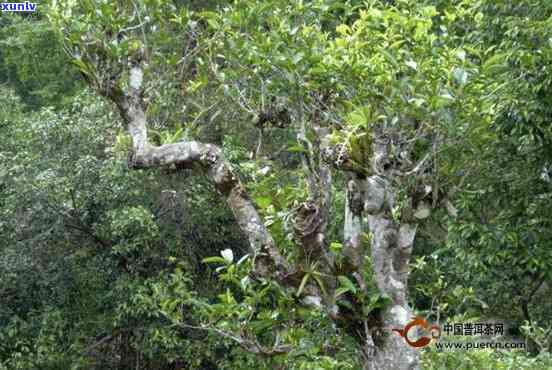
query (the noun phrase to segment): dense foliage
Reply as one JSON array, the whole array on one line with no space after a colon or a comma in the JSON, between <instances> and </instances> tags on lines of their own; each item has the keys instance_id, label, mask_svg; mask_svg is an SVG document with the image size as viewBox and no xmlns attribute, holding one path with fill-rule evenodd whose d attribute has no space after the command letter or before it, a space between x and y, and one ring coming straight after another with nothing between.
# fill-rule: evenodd
<instances>
[{"instance_id":1,"label":"dense foliage","mask_svg":"<svg viewBox=\"0 0 552 370\"><path fill-rule=\"evenodd\" d=\"M366 367L356 323L375 318L389 306L390 299L382 290L373 253L364 256L357 276L348 247L347 209L354 200L347 185L352 173L371 177L382 131L392 147L383 166L397 171L390 183L396 190L389 216L398 226L416 222L417 231L409 270L408 299L414 313L442 325L455 322L504 322L508 329L500 341L523 341L528 350L439 351L434 345L418 350L423 369L552 369L552 126L552 6L547 0L301 1L274 0L236 1L49 1L41 3L36 14L2 13L0 25L0 369L360 369ZM287 281L259 271L258 260L229 200L217 184L196 170L204 164L183 168L176 165L137 170L133 164L136 142L118 95L135 88L130 69L143 66L143 105L148 118L149 140L156 146L192 141L215 143L237 174L285 260L298 267ZM322 243L328 254L305 253L303 205L324 198L327 211ZM374 233L362 232L362 249L375 250ZM326 304L305 304L316 292ZM327 154L325 144L343 156Z\"/></svg>"}]
</instances>

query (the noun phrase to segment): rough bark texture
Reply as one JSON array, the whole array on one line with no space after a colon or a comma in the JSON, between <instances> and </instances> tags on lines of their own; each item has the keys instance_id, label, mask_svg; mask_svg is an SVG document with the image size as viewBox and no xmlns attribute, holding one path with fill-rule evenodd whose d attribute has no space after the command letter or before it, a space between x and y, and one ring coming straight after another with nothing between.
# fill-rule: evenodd
<instances>
[{"instance_id":1,"label":"rough bark texture","mask_svg":"<svg viewBox=\"0 0 552 370\"><path fill-rule=\"evenodd\" d=\"M349 268L356 272L361 269L363 262L364 252L362 244L362 234L364 230L363 219L363 212L365 192L365 180L354 173L347 173L346 188L345 221L344 219L344 253L346 257Z\"/></svg>"},{"instance_id":2,"label":"rough bark texture","mask_svg":"<svg viewBox=\"0 0 552 370\"><path fill-rule=\"evenodd\" d=\"M302 166L306 178L308 193L308 199L299 206L294 221L294 233L300 247L300 263L309 268L316 264L316 271L324 273L322 280L326 291L332 292L336 284L333 274L334 256L329 252L327 234L330 214L332 177L330 166L322 160L322 148L327 145L328 128L319 126L316 121L312 123L316 139L312 142L307 139L305 121L301 121L301 126L298 136L298 141L302 142L307 151L301 154ZM311 284L304 290L307 294L303 301L331 303L330 295L324 295L322 288L315 284ZM332 305L331 310L336 310Z\"/></svg>"},{"instance_id":3,"label":"rough bark texture","mask_svg":"<svg viewBox=\"0 0 552 370\"><path fill-rule=\"evenodd\" d=\"M412 319L412 311L408 304L407 295L407 281L409 269L409 263L416 231L416 225L400 222L393 219L391 211L394 205L395 192L390 182L380 175L373 175L366 180L366 187L364 209L368 217L368 227L372 238L371 253L373 268L377 285L381 294L390 298L392 303L381 312L382 329L387 335L385 341L375 348L372 358L367 361L364 369L379 370L392 369L396 370L419 369L418 354L414 348L409 347L401 337L392 332L392 328L402 328ZM386 155L385 146L375 145L375 170L379 163L385 162Z\"/></svg>"},{"instance_id":4,"label":"rough bark texture","mask_svg":"<svg viewBox=\"0 0 552 370\"><path fill-rule=\"evenodd\" d=\"M392 211L395 191L390 181L388 145L374 142L372 169L368 163L359 164L347 157L345 150L328 150L328 128L319 127L314 123L317 141L311 144L306 138L304 127L299 139L305 141L309 154L302 157L309 190L309 199L298 208L295 223L295 236L302 249L302 263L318 262L317 269L330 277L323 282L328 292L326 297L319 286L311 282L305 288L304 304L322 306L336 322L348 321L349 332L359 340L364 368L372 370L395 370L418 369L418 354L404 342L403 338L393 333L391 329L404 327L413 316L407 301L408 266L416 229L415 225L393 220ZM198 169L210 177L218 191L225 197L242 231L248 239L251 256L255 257L257 274L274 278L288 285L296 285L292 275L301 274L301 268L292 268L280 253L273 239L239 179L216 145L190 141L154 146L148 141L147 122L142 94L142 70L134 66L130 72L129 90L124 92L115 87L100 91L117 105L126 123L133 142L133 152L129 162L132 167L142 169L163 166ZM362 240L366 222L372 238L371 255L376 283L381 295L389 297L392 304L368 317L353 312L353 318L342 313L331 299L335 285L336 262L327 247L327 235L331 190L331 172L329 163L347 172L345 221L344 230L344 249L347 262L346 270L338 273L351 273L361 289L367 292L367 285L363 278L362 270L366 253ZM356 297L348 296L349 303L356 304Z\"/></svg>"},{"instance_id":5,"label":"rough bark texture","mask_svg":"<svg viewBox=\"0 0 552 370\"><path fill-rule=\"evenodd\" d=\"M363 247L362 236L366 226L371 236L371 257L375 280L380 294L391 298L391 304L377 314L375 325L372 318L362 318L356 325L362 333L360 345L365 369L370 370L411 370L419 368L417 350L408 346L403 338L392 332L392 328L403 328L411 319L412 313L407 300L407 290L408 266L416 230L416 225L401 224L392 219L391 212L393 201L393 190L390 184L380 176L375 175L365 179L349 172L347 182L347 194L344 231L345 251L354 277L361 288L367 289L361 273L363 259L366 252ZM367 216L367 225L363 224L363 215Z\"/></svg>"},{"instance_id":6,"label":"rough bark texture","mask_svg":"<svg viewBox=\"0 0 552 370\"><path fill-rule=\"evenodd\" d=\"M218 191L224 196L236 219L241 229L248 238L250 253L256 260L256 272L262 275L275 275L279 280L283 280L290 269L286 260L279 252L272 237L266 228L262 219L256 210L253 202L249 197L239 179L235 174L231 166L224 158L221 151L217 146L193 141L181 142L159 146L154 146L148 142L147 123L141 89L142 83L142 72L140 68L135 67L130 70L130 86L128 92L124 93L115 89L106 91L106 95L116 103L127 125L133 144L133 152L129 161L132 168L148 168L164 166L173 166L177 168L193 168L200 169L210 177Z\"/></svg>"},{"instance_id":7,"label":"rough bark texture","mask_svg":"<svg viewBox=\"0 0 552 370\"><path fill-rule=\"evenodd\" d=\"M303 258L313 261L320 259L324 260L324 265L332 265L331 260L327 248L327 232L331 198L331 170L328 164L321 159L321 147L326 144L323 141L328 133L328 129L320 127L313 123L316 134L316 142L311 142L306 138L305 127L306 123L302 121L302 127L298 136L298 140L305 146L308 151L301 154L302 162L302 166L307 183L308 193L308 199L299 208L295 222L295 235L303 249Z\"/></svg>"}]
</instances>

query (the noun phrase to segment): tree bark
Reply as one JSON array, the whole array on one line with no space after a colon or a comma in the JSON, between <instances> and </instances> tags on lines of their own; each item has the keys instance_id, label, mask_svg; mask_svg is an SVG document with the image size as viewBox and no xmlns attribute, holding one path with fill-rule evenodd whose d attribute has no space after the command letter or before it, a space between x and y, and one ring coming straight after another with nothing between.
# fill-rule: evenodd
<instances>
[{"instance_id":1,"label":"tree bark","mask_svg":"<svg viewBox=\"0 0 552 370\"><path fill-rule=\"evenodd\" d=\"M418 352L404 341L404 339L392 331L393 327L402 329L412 318L412 311L408 304L407 281L409 270L409 262L416 232L416 225L400 222L393 219L391 211L394 205L394 192L391 184L380 176L374 175L367 180L365 203L365 210L368 215L368 227L372 238L371 253L372 263L376 282L381 295L391 298L391 304L381 312L381 325L386 338L380 345L376 346L372 358L367 361L364 369L377 370L410 370L419 368Z\"/></svg>"},{"instance_id":2,"label":"tree bark","mask_svg":"<svg viewBox=\"0 0 552 370\"><path fill-rule=\"evenodd\" d=\"M371 259L375 282L380 294L390 299L392 303L380 312L376 312L376 324L373 318L364 318L355 324L357 331L362 333L360 347L361 359L364 370L413 370L419 368L418 354L415 349L408 346L404 339L391 330L395 328L403 328L411 319L412 313L407 300L408 265L417 226L395 221L392 217L391 210L393 206L393 190L389 182L376 175L365 179L353 173L347 173L344 237L344 252L349 264L348 268L361 288L366 291L366 283L362 276L363 260L366 253L362 240L364 231L368 231L371 237ZM367 226L362 220L367 215Z\"/></svg>"},{"instance_id":3,"label":"tree bark","mask_svg":"<svg viewBox=\"0 0 552 370\"><path fill-rule=\"evenodd\" d=\"M273 276L282 282L291 269L286 260L280 253L273 239L241 182L229 163L224 159L221 149L214 145L193 141L186 141L158 146L148 143L147 122L142 94L142 83L143 73L141 69L135 66L130 71L130 85L128 91L124 93L116 87L107 90L102 93L111 99L118 107L131 135L133 147L133 151L129 163L131 167L144 169L165 166L173 166L177 168L193 168L201 170L210 177L218 191L224 196L240 227L248 239L249 251L256 262L255 269L258 274L265 276Z\"/></svg>"},{"instance_id":4,"label":"tree bark","mask_svg":"<svg viewBox=\"0 0 552 370\"><path fill-rule=\"evenodd\" d=\"M362 244L362 234L364 231L363 218L363 214L365 191L365 180L354 173L348 171L347 176L345 194L346 197L345 202L344 231L344 254L350 269L356 272L360 271L363 264L364 251ZM358 276L356 281L359 281Z\"/></svg>"},{"instance_id":5,"label":"tree bark","mask_svg":"<svg viewBox=\"0 0 552 370\"><path fill-rule=\"evenodd\" d=\"M355 318L355 333L360 333L363 368L373 370L400 369L418 369L418 354L404 342L403 338L392 332L392 328L403 328L411 318L412 312L407 302L407 282L409 261L416 230L415 226L393 220L392 211L395 191L386 176L375 175L367 177L366 167L356 165L343 155L342 150L335 153L340 167L348 171L344 250L353 275L362 290L366 290L366 283L363 279L362 269L366 252L363 248L364 215L368 217L368 228L372 236L371 257L377 285L381 295L389 297L392 304L380 312L377 325L368 322L374 318ZM288 277L295 272L281 254L240 180L217 146L194 141L188 141L155 146L148 141L147 122L142 94L142 70L135 66L130 71L129 91L123 92L115 86L101 92L117 105L132 137L133 151L129 163L131 167L141 169L167 166L198 169L210 177L218 191L225 197L241 229L248 238L250 253L255 259L255 272L260 275L274 278L284 283L289 282ZM296 235L305 249L305 258L322 261L321 270L331 275L333 267L333 257L328 253L326 235L330 199L331 177L330 169L322 159L327 151L323 138L328 136L327 131L318 127L317 160L309 163L309 198L299 211L303 212L297 225ZM342 320L341 314L335 305L328 305L315 283L304 289L312 296L310 301L325 305L331 317ZM374 173L379 174L381 165L386 160L387 152L384 146L374 145Z\"/></svg>"}]
</instances>

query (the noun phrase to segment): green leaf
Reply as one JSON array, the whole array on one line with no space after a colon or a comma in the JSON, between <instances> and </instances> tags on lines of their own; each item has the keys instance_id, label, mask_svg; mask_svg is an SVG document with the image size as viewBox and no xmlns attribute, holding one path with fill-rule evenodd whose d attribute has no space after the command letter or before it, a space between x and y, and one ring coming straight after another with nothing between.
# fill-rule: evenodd
<instances>
[{"instance_id":1,"label":"green leaf","mask_svg":"<svg viewBox=\"0 0 552 370\"><path fill-rule=\"evenodd\" d=\"M306 273L303 278L296 294L297 297L300 296L310 276L310 274L308 273Z\"/></svg>"},{"instance_id":2,"label":"green leaf","mask_svg":"<svg viewBox=\"0 0 552 370\"><path fill-rule=\"evenodd\" d=\"M290 152L307 152L307 151L302 145L298 144L291 146L286 149Z\"/></svg>"},{"instance_id":3,"label":"green leaf","mask_svg":"<svg viewBox=\"0 0 552 370\"><path fill-rule=\"evenodd\" d=\"M501 68L506 67L506 60L509 54L507 53L498 53L500 54L496 54L490 58L483 64L482 69L484 73L489 73L493 72L498 69L503 69Z\"/></svg>"},{"instance_id":4,"label":"green leaf","mask_svg":"<svg viewBox=\"0 0 552 370\"><path fill-rule=\"evenodd\" d=\"M207 20L208 24L214 29L218 29L219 27L219 26L218 22L214 19L210 19L212 18L208 19Z\"/></svg>"},{"instance_id":5,"label":"green leaf","mask_svg":"<svg viewBox=\"0 0 552 370\"><path fill-rule=\"evenodd\" d=\"M205 263L225 263L225 261L223 257L215 256L211 257L208 257L203 259L202 262Z\"/></svg>"},{"instance_id":6,"label":"green leaf","mask_svg":"<svg viewBox=\"0 0 552 370\"><path fill-rule=\"evenodd\" d=\"M346 277L347 276L340 275L339 277L338 275L338 280L341 286L348 289L348 291L350 291L354 294L356 294L357 290L356 287L353 282Z\"/></svg>"},{"instance_id":7,"label":"green leaf","mask_svg":"<svg viewBox=\"0 0 552 370\"><path fill-rule=\"evenodd\" d=\"M335 298L337 298L343 294L344 294L350 291L350 289L346 287L339 287L341 288L337 288L335 292Z\"/></svg>"},{"instance_id":8,"label":"green leaf","mask_svg":"<svg viewBox=\"0 0 552 370\"><path fill-rule=\"evenodd\" d=\"M327 295L327 293L323 282L318 273L313 273L313 277L319 286L322 291L323 294L326 295Z\"/></svg>"},{"instance_id":9,"label":"green leaf","mask_svg":"<svg viewBox=\"0 0 552 370\"><path fill-rule=\"evenodd\" d=\"M330 249L333 253L338 254L342 252L343 247L342 243L336 242L332 242L330 245Z\"/></svg>"},{"instance_id":10,"label":"green leaf","mask_svg":"<svg viewBox=\"0 0 552 370\"><path fill-rule=\"evenodd\" d=\"M399 69L399 65L395 57L392 56L389 52L382 48L379 49L379 50L381 54L383 54L386 59L396 68Z\"/></svg>"},{"instance_id":11,"label":"green leaf","mask_svg":"<svg viewBox=\"0 0 552 370\"><path fill-rule=\"evenodd\" d=\"M292 62L295 66L296 65L303 59L304 55L305 54L301 52L296 54L292 57Z\"/></svg>"},{"instance_id":12,"label":"green leaf","mask_svg":"<svg viewBox=\"0 0 552 370\"><path fill-rule=\"evenodd\" d=\"M272 203L272 199L271 197L267 197L261 196L255 198L256 203L260 208L264 209L269 207Z\"/></svg>"}]
</instances>

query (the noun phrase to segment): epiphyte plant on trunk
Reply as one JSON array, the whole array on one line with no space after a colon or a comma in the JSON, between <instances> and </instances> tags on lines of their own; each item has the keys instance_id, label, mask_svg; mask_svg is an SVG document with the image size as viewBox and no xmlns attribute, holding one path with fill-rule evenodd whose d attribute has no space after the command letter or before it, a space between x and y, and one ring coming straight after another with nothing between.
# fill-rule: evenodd
<instances>
[{"instance_id":1,"label":"epiphyte plant on trunk","mask_svg":"<svg viewBox=\"0 0 552 370\"><path fill-rule=\"evenodd\" d=\"M405 325L414 314L408 302L407 284L410 258L418 225L430 216L432 209L446 202L446 189L440 189L439 150L455 137L450 125L465 118L459 98L468 95L475 71L465 52L453 46L453 37L441 31L452 20L434 7L406 1L393 6L377 1L350 7L339 25L330 22L336 11L318 4L273 4L279 11L269 11L268 2L236 2L216 12L193 12L161 0L131 2L53 1L48 16L90 87L111 101L118 110L133 142L128 166L137 169L168 167L176 170L193 169L210 178L216 189L225 199L249 244L251 279L269 280L300 295L298 304L321 310L358 343L361 365L367 369L417 369L420 355L391 330ZM218 146L190 139L154 146L148 133L155 124L155 106L163 99L177 99L175 105L197 105L213 119L221 113L208 112L220 100L230 112L218 118L242 117L275 96L286 104L286 125L273 124L295 132L308 196L295 207L293 240L300 251L292 262L276 241L237 173ZM343 190L346 194L343 257L330 247L329 233L332 173L342 171L346 179ZM233 340L252 353L280 356L289 348L277 341L270 351L250 337L210 326L202 328ZM182 56L182 39L193 39L196 47ZM185 96L181 96L181 76L191 76ZM163 95L170 80L179 94ZM182 110L172 122L193 112ZM372 277L365 274L368 260Z\"/></svg>"}]
</instances>

